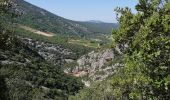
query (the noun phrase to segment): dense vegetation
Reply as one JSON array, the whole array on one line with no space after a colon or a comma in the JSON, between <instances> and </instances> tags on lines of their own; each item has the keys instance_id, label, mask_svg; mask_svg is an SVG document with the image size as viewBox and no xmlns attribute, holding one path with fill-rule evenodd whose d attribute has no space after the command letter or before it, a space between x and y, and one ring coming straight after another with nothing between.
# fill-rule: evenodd
<instances>
[{"instance_id":1,"label":"dense vegetation","mask_svg":"<svg viewBox=\"0 0 170 100\"><path fill-rule=\"evenodd\" d=\"M121 99L144 100L168 100L170 97L170 4L169 0L140 0L136 7L137 13L133 14L130 9L126 8L124 9L118 8L117 10L120 15L119 21L120 25L119 29L113 32L114 41L116 45L126 46L124 62L126 66L116 74L113 78L112 84L114 90L114 94L117 99Z\"/></svg>"},{"instance_id":2,"label":"dense vegetation","mask_svg":"<svg viewBox=\"0 0 170 100\"><path fill-rule=\"evenodd\" d=\"M12 19L11 15L14 15L18 13L13 12L13 8L15 10L13 7L14 3L7 0L3 0L5 1L0 1L0 6L1 10L0 14L1 19L0 23L0 62L1 60L0 67L0 99L3 100L30 100L34 99L37 100L54 99L58 100L59 99L67 99L68 95L73 95L79 91L83 86L82 82L77 78L70 76L66 75L58 66L54 66L54 65L44 60L44 58L42 57L35 51L20 41L20 39L12 35L13 31L14 33L13 29L8 28L11 27L12 23L7 23L6 20L1 20L7 16L11 19ZM7 24L10 27L6 27Z\"/></svg>"}]
</instances>

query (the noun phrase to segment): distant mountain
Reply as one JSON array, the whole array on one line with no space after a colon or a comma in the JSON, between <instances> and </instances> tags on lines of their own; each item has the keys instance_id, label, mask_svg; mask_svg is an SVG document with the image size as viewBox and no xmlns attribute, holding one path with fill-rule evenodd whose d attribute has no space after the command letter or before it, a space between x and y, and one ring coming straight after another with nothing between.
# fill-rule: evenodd
<instances>
[{"instance_id":1,"label":"distant mountain","mask_svg":"<svg viewBox=\"0 0 170 100\"><path fill-rule=\"evenodd\" d=\"M103 34L108 34L111 32L112 28L116 28L117 26L117 24L107 23L93 23L98 21L84 22L79 22L66 19L49 12L43 9L33 5L23 0L16 0L16 1L18 5L20 10L21 9L23 13L23 14L20 19L18 19L19 24L30 27L46 32L52 32L58 34L60 34L68 36L86 37L91 37L91 35Z\"/></svg>"},{"instance_id":2,"label":"distant mountain","mask_svg":"<svg viewBox=\"0 0 170 100\"><path fill-rule=\"evenodd\" d=\"M106 23L106 22L91 20L93 21L82 22L78 22L79 24L84 26L88 28L91 32L101 34L111 34L112 29L114 29L118 28L118 24L116 23Z\"/></svg>"},{"instance_id":3,"label":"distant mountain","mask_svg":"<svg viewBox=\"0 0 170 100\"><path fill-rule=\"evenodd\" d=\"M98 20L90 20L85 22L97 23L105 23L105 22Z\"/></svg>"}]
</instances>

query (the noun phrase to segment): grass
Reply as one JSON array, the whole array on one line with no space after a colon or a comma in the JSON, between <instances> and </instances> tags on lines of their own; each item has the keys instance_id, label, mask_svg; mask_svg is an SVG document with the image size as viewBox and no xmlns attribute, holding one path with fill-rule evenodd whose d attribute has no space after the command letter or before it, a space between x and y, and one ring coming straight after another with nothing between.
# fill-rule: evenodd
<instances>
[{"instance_id":1,"label":"grass","mask_svg":"<svg viewBox=\"0 0 170 100\"><path fill-rule=\"evenodd\" d=\"M85 47L98 48L99 47L99 43L96 41L91 40L79 39L72 39L68 40L68 43L80 45L87 46Z\"/></svg>"}]
</instances>

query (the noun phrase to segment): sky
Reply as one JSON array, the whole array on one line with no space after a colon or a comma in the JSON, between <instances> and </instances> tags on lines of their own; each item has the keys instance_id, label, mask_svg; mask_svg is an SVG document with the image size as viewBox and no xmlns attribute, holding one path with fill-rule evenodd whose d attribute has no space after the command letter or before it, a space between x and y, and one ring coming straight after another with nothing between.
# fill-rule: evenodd
<instances>
[{"instance_id":1,"label":"sky","mask_svg":"<svg viewBox=\"0 0 170 100\"><path fill-rule=\"evenodd\" d=\"M115 8L118 7L127 7L131 8L134 13L135 11L135 5L136 5L138 0L24 0L26 1L37 6L42 8L53 13L57 15L71 20L80 21L98 20L105 22L113 23L117 22L116 19L116 15L114 11Z\"/></svg>"}]
</instances>

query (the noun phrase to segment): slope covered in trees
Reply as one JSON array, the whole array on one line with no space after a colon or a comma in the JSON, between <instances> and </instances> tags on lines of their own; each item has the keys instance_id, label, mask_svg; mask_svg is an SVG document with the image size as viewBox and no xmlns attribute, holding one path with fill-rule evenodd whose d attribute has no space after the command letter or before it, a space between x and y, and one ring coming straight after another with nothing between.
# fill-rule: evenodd
<instances>
[{"instance_id":1,"label":"slope covered in trees","mask_svg":"<svg viewBox=\"0 0 170 100\"><path fill-rule=\"evenodd\" d=\"M23 0L16 0L17 4L19 5L21 10L23 11L23 13L22 17L17 21L21 24L27 26L43 31L52 32L56 34L60 34L68 36L85 37L90 38L93 36L94 39L95 37L96 36L104 33L107 34L111 34L111 31L113 27L114 29L114 24L105 23L105 24L94 25L93 23L88 23L88 25L86 25L86 22L79 22L66 19L51 13L45 10L35 6ZM93 28L95 28L95 32L94 30ZM108 26L110 27L105 27ZM102 31L100 30L103 29ZM93 34L96 33L95 35ZM98 27L95 27L96 26Z\"/></svg>"},{"instance_id":2,"label":"slope covered in trees","mask_svg":"<svg viewBox=\"0 0 170 100\"><path fill-rule=\"evenodd\" d=\"M97 34L111 34L112 33L112 29L117 29L119 25L117 24L119 23L113 23L99 22L91 21L88 21L84 22L76 22L79 23L81 25L85 26L86 27L96 35Z\"/></svg>"},{"instance_id":3,"label":"slope covered in trees","mask_svg":"<svg viewBox=\"0 0 170 100\"><path fill-rule=\"evenodd\" d=\"M59 66L55 66L51 63L48 62L33 49L24 43L18 38L17 37L12 35L13 31L12 27L12 23L7 23L6 20L1 20L4 18L9 17L11 21L13 16L14 17L18 16L17 10L16 10L14 6L15 5L13 2L6 0L2 1L0 1L0 6L1 10L0 15L0 48L0 100L36 100L63 99L67 99L68 95L73 95L79 91L83 86L83 84L79 79L65 74Z\"/></svg>"}]
</instances>

